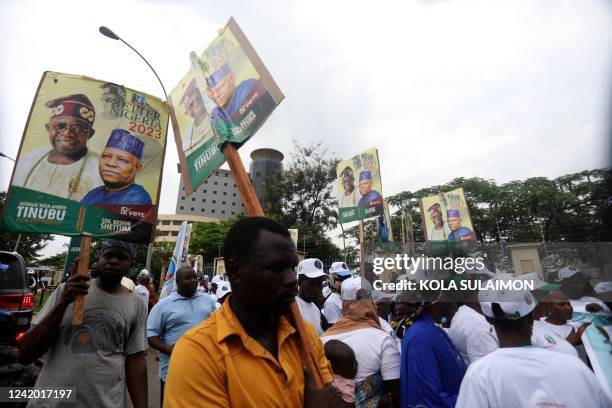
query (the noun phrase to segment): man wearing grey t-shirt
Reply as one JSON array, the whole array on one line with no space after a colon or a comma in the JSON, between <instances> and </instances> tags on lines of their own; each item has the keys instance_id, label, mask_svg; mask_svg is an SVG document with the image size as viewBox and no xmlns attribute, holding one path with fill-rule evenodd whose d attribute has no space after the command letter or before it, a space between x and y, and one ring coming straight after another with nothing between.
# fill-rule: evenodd
<instances>
[{"instance_id":1,"label":"man wearing grey t-shirt","mask_svg":"<svg viewBox=\"0 0 612 408\"><path fill-rule=\"evenodd\" d=\"M43 308L32 321L34 325L23 338L19 347L19 361L23 364L29 364L43 356L43 368L37 380L36 388L76 388L76 402L73 407L112 407L127 406L127 388L134 408L143 408L147 406L147 379L145 355L146 345L146 307L140 298L121 285L121 279L130 267L134 254L134 245L111 239L103 241L100 257L97 263L98 278L90 282L90 276L73 275L53 293ZM78 295L85 295L83 325L72 326L72 303ZM48 400L31 400L27 407L59 407L66 402Z\"/></svg>"}]
</instances>

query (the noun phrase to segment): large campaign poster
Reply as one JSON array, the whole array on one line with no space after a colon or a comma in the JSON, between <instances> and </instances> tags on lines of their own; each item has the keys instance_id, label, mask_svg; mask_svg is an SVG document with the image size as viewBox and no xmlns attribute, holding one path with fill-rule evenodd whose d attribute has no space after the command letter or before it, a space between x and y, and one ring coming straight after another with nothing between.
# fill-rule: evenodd
<instances>
[{"instance_id":1,"label":"large campaign poster","mask_svg":"<svg viewBox=\"0 0 612 408\"><path fill-rule=\"evenodd\" d=\"M190 55L191 67L189 71L170 94L169 101L173 108L172 121L186 194L191 194L215 170L225 161L221 148L225 142L230 142L239 147L257 131L284 98L284 96L250 43L234 19L232 17L217 38L199 55L194 52Z\"/></svg>"},{"instance_id":2,"label":"large campaign poster","mask_svg":"<svg viewBox=\"0 0 612 408\"><path fill-rule=\"evenodd\" d=\"M12 177L2 221L2 230L23 233L51 233L69 236L111 237L137 243L147 243L152 241L155 230L168 123L168 107L163 101L153 96L119 85L86 77L45 71L39 85L27 122Z\"/></svg>"},{"instance_id":3,"label":"large campaign poster","mask_svg":"<svg viewBox=\"0 0 612 408\"><path fill-rule=\"evenodd\" d=\"M364 219L383 215L383 204L382 187L378 152L376 148L371 148L351 158L340 162L337 167L338 204L339 210L339 218L341 223Z\"/></svg>"},{"instance_id":4,"label":"large campaign poster","mask_svg":"<svg viewBox=\"0 0 612 408\"><path fill-rule=\"evenodd\" d=\"M421 214L423 223L424 237L425 241L456 241L475 240L475 235L463 189L459 188L451 191L420 199Z\"/></svg>"}]
</instances>

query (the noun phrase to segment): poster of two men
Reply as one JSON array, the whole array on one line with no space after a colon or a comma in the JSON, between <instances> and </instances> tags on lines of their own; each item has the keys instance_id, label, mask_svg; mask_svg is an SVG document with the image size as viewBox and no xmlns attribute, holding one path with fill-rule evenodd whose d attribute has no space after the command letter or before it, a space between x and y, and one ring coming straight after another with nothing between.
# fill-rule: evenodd
<instances>
[{"instance_id":1,"label":"poster of two men","mask_svg":"<svg viewBox=\"0 0 612 408\"><path fill-rule=\"evenodd\" d=\"M30 112L22 140L8 195L3 227L13 232L52 233L73 236L88 234L96 236L111 236L132 242L149 243L154 232L168 121L168 107L160 99L122 86L85 77L51 72L44 72Z\"/></svg>"}]
</instances>

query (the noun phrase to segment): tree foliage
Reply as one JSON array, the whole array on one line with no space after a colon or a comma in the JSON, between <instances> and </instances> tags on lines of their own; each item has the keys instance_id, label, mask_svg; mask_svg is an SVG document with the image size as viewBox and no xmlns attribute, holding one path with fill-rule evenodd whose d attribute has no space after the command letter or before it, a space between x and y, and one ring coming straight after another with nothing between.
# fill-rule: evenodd
<instances>
[{"instance_id":1,"label":"tree foliage","mask_svg":"<svg viewBox=\"0 0 612 408\"><path fill-rule=\"evenodd\" d=\"M337 203L336 198L333 194L333 188L336 178L336 169L339 159L321 142L303 147L294 139L294 152L292 156L292 162L284 169L278 182L271 186L274 196L279 197L281 202L281 213L268 214L289 228L298 228L298 250L305 251L308 257L318 257L324 259L340 258L340 251L325 234L337 226Z\"/></svg>"},{"instance_id":2,"label":"tree foliage","mask_svg":"<svg viewBox=\"0 0 612 408\"><path fill-rule=\"evenodd\" d=\"M215 257L222 256L224 239L229 230L242 216L234 217L227 220L216 223L195 223L192 229L189 250L190 253L200 255L204 258L204 262L211 262Z\"/></svg>"},{"instance_id":3,"label":"tree foliage","mask_svg":"<svg viewBox=\"0 0 612 408\"><path fill-rule=\"evenodd\" d=\"M25 260L26 264L30 264L36 260L40 255L40 251L52 240L51 234L21 234L21 237L17 251ZM0 229L0 250L7 251L14 251L19 235L20 234L8 233ZM0 214L3 214L6 200L6 192L0 192Z\"/></svg>"}]
</instances>

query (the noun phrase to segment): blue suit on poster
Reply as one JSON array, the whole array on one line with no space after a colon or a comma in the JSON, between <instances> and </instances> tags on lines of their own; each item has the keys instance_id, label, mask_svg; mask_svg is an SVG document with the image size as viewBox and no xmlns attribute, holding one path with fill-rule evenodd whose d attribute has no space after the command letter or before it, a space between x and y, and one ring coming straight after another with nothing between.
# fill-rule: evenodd
<instances>
[{"instance_id":1,"label":"blue suit on poster","mask_svg":"<svg viewBox=\"0 0 612 408\"><path fill-rule=\"evenodd\" d=\"M455 240L459 240L464 236L472 234L472 232L469 228L465 227L462 226L459 230L451 232L448 236L448 240L451 241Z\"/></svg>"},{"instance_id":2,"label":"blue suit on poster","mask_svg":"<svg viewBox=\"0 0 612 408\"><path fill-rule=\"evenodd\" d=\"M382 204L383 200L381 194L374 190L371 190L367 195L363 197L359 200L358 205L362 207L367 207L370 203L377 204Z\"/></svg>"},{"instance_id":3,"label":"blue suit on poster","mask_svg":"<svg viewBox=\"0 0 612 408\"><path fill-rule=\"evenodd\" d=\"M81 201L82 204L88 204L90 205L99 204L118 205L123 204L146 205L151 205L152 201L150 196L146 190L140 185L136 184L132 184L127 188L117 191L110 191L106 190L105 186L101 186L89 191Z\"/></svg>"},{"instance_id":4,"label":"blue suit on poster","mask_svg":"<svg viewBox=\"0 0 612 408\"><path fill-rule=\"evenodd\" d=\"M247 79L239 84L235 89L231 100L227 107L223 109L216 107L211 111L211 120L213 123L218 120L222 120L227 122L231 121L231 117L235 115L242 104L251 91L257 83L257 79Z\"/></svg>"}]
</instances>

